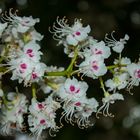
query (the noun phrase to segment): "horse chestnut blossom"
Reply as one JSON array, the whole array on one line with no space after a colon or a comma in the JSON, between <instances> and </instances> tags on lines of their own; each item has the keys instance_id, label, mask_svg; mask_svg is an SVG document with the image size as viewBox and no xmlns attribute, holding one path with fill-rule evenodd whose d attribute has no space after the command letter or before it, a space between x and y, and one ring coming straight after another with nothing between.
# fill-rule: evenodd
<instances>
[{"instance_id":1,"label":"horse chestnut blossom","mask_svg":"<svg viewBox=\"0 0 140 140\"><path fill-rule=\"evenodd\" d=\"M51 33L53 33L53 36L54 40L60 41L58 43L58 45L63 44L65 46L64 51L66 54L71 54L68 56L71 57L73 57L73 55L71 55L72 51L73 52L75 47L81 47L77 45L80 43L81 43L81 44L86 41L88 37L88 33L90 33L91 29L89 25L88 25L85 27L84 28L81 22L81 20L77 19L76 19L74 23L71 27L67 24L67 19L66 21L65 16L63 19L59 19L59 16L56 21L58 25L57 26L55 22L53 26L53 31L50 30Z\"/></svg>"},{"instance_id":2,"label":"horse chestnut blossom","mask_svg":"<svg viewBox=\"0 0 140 140\"><path fill-rule=\"evenodd\" d=\"M42 58L40 57L42 54L42 52L38 50L40 50L40 46L34 41L30 41L30 42L26 44L23 48L23 57L27 57L35 62L37 62ZM27 56L24 56L25 55Z\"/></svg>"},{"instance_id":3,"label":"horse chestnut blossom","mask_svg":"<svg viewBox=\"0 0 140 140\"><path fill-rule=\"evenodd\" d=\"M54 36L53 37L60 42L59 43L59 44L63 43L62 41L64 37L65 39L65 43L66 41L67 45L71 45L75 46L79 44L77 43L84 41L88 36L88 34L90 31L91 30L89 25L85 27L84 28L81 22L81 20L76 19L74 23L75 24L70 27L69 26L67 23L67 20L65 18L61 19L60 20L58 16L57 21L57 23L59 27L56 26L56 24L54 24L52 33L54 33Z\"/></svg>"},{"instance_id":4,"label":"horse chestnut blossom","mask_svg":"<svg viewBox=\"0 0 140 140\"><path fill-rule=\"evenodd\" d=\"M120 66L119 71L118 68L115 68L116 73L118 71L118 72L123 71L120 73L125 72L127 72L127 66L132 63L131 62L130 58L124 57L117 59L114 60L114 64L117 65L121 65L121 68Z\"/></svg>"},{"instance_id":5,"label":"horse chestnut blossom","mask_svg":"<svg viewBox=\"0 0 140 140\"><path fill-rule=\"evenodd\" d=\"M127 66L127 69L130 76L129 82L127 86L127 87L129 90L134 86L139 86L140 80L140 63L134 64L136 63L131 63L131 64Z\"/></svg>"},{"instance_id":6,"label":"horse chestnut blossom","mask_svg":"<svg viewBox=\"0 0 140 140\"><path fill-rule=\"evenodd\" d=\"M75 121L76 121L79 128L86 128L93 125L94 123L89 120L89 118L92 114L93 112L97 112L98 103L95 98L91 98L89 99L85 96L83 97L82 97L78 99L72 101L66 102L65 102L63 106L63 110L61 120L64 116L66 122L70 122L73 125Z\"/></svg>"},{"instance_id":7,"label":"horse chestnut blossom","mask_svg":"<svg viewBox=\"0 0 140 140\"><path fill-rule=\"evenodd\" d=\"M113 79L108 79L105 83L106 87L110 88L108 90L110 91L118 89L118 90L123 89L127 86L129 77L128 73L123 73L119 75L114 75Z\"/></svg>"},{"instance_id":8,"label":"horse chestnut blossom","mask_svg":"<svg viewBox=\"0 0 140 140\"><path fill-rule=\"evenodd\" d=\"M94 55L95 56L99 56L103 58L101 59L106 59L107 58L111 55L110 48L106 46L104 41L96 42L92 39L92 42L90 39L88 46L89 44L89 48L85 48L88 50L84 50L83 56L84 55L86 58L87 56L85 55L90 55L90 56Z\"/></svg>"},{"instance_id":9,"label":"horse chestnut blossom","mask_svg":"<svg viewBox=\"0 0 140 140\"><path fill-rule=\"evenodd\" d=\"M0 31L0 57L0 107L1 111L0 116L1 119L0 124L0 133L3 135L16 135L22 133L28 134L37 139L37 140L41 139L44 132L48 131L51 136L55 134L59 129L63 127L63 120L73 125L75 124L81 129L93 126L94 123L91 118L95 116L99 119L99 114L108 117L114 117L109 109L116 101L123 101L125 95L120 94L123 89L131 90L133 86L139 86L140 82L140 58L138 61L132 62L130 58L123 56L123 50L129 38L127 34L118 41L115 38L112 31L110 39L106 34L105 41L94 38L90 35L91 27L88 25L84 27L81 19L75 19L73 24L69 25L67 20L65 17L61 19L57 18L55 23L50 31L53 35L53 39L56 40L58 45L63 45L65 53L71 61L64 67L50 66L44 61L43 63L41 58L43 54L41 50L41 41L43 37L35 28L35 24L39 22L39 18L34 18L31 16L27 17L23 16L24 17L18 16L18 12L11 9L7 12L1 14ZM100 88L103 94L98 95L99 99L96 99L94 95L88 96L88 88L90 87L89 80L91 83L93 79L100 83ZM10 91L14 88L9 88L5 91L6 88L3 81L5 77L15 83L16 88L15 91ZM108 60L115 51L118 56L112 60L113 64L107 64ZM95 87L93 82L93 91ZM21 89L23 93L19 93Z\"/></svg>"},{"instance_id":10,"label":"horse chestnut blossom","mask_svg":"<svg viewBox=\"0 0 140 140\"><path fill-rule=\"evenodd\" d=\"M1 121L0 124L0 133L3 135L8 135L12 134L17 131L19 131L19 132L23 130L25 126L23 125L24 119L23 115L26 113L27 113L27 107L28 101L25 95L23 94L15 94L12 100L9 101L6 106L2 106L1 110L2 112L2 114L0 114ZM8 93L11 94L12 94L13 97L13 93Z\"/></svg>"},{"instance_id":11,"label":"horse chestnut blossom","mask_svg":"<svg viewBox=\"0 0 140 140\"><path fill-rule=\"evenodd\" d=\"M88 88L88 86L86 82L83 82L79 81L76 79L75 78L71 79L67 78L69 79L66 79L65 83L60 87L57 93L60 97L62 100L63 98L63 100L68 102L79 98L85 95Z\"/></svg>"},{"instance_id":12,"label":"horse chestnut blossom","mask_svg":"<svg viewBox=\"0 0 140 140\"><path fill-rule=\"evenodd\" d=\"M82 72L84 76L85 75L94 79L96 79L100 76L104 75L107 71L107 69L105 65L104 61L101 57L97 57L93 55L94 56L92 56L85 58L85 62L84 60L79 66L79 70L81 74Z\"/></svg>"},{"instance_id":13,"label":"horse chestnut blossom","mask_svg":"<svg viewBox=\"0 0 140 140\"><path fill-rule=\"evenodd\" d=\"M104 116L108 116L113 117L112 113L109 113L109 108L110 104L114 104L116 100L124 100L123 96L121 95L123 94L115 93L114 92L111 96L109 93L105 93L105 96L102 100L103 105L99 108L96 114L96 117L99 118L98 114L102 113L101 111L103 110L103 114Z\"/></svg>"},{"instance_id":14,"label":"horse chestnut blossom","mask_svg":"<svg viewBox=\"0 0 140 140\"><path fill-rule=\"evenodd\" d=\"M41 78L44 74L44 70L45 72L46 65L43 63L34 62L29 59L26 57L24 58L20 58L15 60L11 60L9 63L10 67L10 70L12 70L12 74L13 72L11 79L11 80L15 80L18 79L19 81L20 84L23 80L24 82L24 84L27 85L31 82L34 82L39 80L39 78Z\"/></svg>"},{"instance_id":15,"label":"horse chestnut blossom","mask_svg":"<svg viewBox=\"0 0 140 140\"><path fill-rule=\"evenodd\" d=\"M108 38L106 34L105 40L108 46L111 47L112 47L113 51L115 51L117 53L121 53L124 48L124 44L126 44L126 41L129 40L129 35L128 37L127 33L123 39L120 39L120 41L118 41L114 38L113 33L114 33L113 31L111 35L112 39Z\"/></svg>"},{"instance_id":16,"label":"horse chestnut blossom","mask_svg":"<svg viewBox=\"0 0 140 140\"><path fill-rule=\"evenodd\" d=\"M51 135L51 131L57 131L58 128L60 128L56 126L55 120L56 116L55 112L59 107L60 109L60 105L59 103L54 101L50 95L45 101L46 102L39 102L34 98L32 99L32 103L29 107L29 112L30 112L28 117L29 129L36 137L37 135L37 139L39 139L43 130L48 128L49 130L50 128L50 133Z\"/></svg>"}]
</instances>

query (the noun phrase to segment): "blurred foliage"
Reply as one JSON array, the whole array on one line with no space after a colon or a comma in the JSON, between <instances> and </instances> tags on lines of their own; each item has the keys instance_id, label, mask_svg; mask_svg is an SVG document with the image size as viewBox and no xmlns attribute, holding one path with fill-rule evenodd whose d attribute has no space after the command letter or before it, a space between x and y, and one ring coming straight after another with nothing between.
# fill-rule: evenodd
<instances>
[{"instance_id":1,"label":"blurred foliage","mask_svg":"<svg viewBox=\"0 0 140 140\"><path fill-rule=\"evenodd\" d=\"M130 37L130 39L123 53L124 56L128 56L134 61L139 56L140 48L139 50L140 42L140 0L0 0L0 6L3 10L7 10L10 8L19 9L19 15L27 16L40 17L40 23L35 27L39 32L45 36L42 42L42 49L44 53L43 61L44 61L49 65L65 66L69 61L63 53L63 46L56 46L56 41L53 40L51 35L48 30L48 27L52 25L58 15L61 17L65 16L68 18L70 23L72 23L74 18L81 18L86 26L87 24L91 25L92 30L91 35L95 38L99 39L103 39L106 33L110 33L114 30L116 31L115 36L117 38L123 37L126 32ZM140 102L140 94L139 96L140 87L138 87L132 92L136 93L132 96L127 94L125 97L125 101L117 103L116 105L112 107L112 111L114 112L115 116L114 118L107 118L101 117L100 120L97 120L95 126L86 130L80 130L77 126L73 127L68 124L66 124L64 128L60 130L56 137L52 138L50 137L47 139L54 140L98 140L125 140L123 139L132 140L136 140L139 138L131 132L131 129L123 128L122 121L129 113L130 108L134 106ZM96 94L98 93L98 89L94 88L96 85L93 88L91 93ZM13 139L12 137L8 138L0 138L1 140L8 139Z\"/></svg>"}]
</instances>

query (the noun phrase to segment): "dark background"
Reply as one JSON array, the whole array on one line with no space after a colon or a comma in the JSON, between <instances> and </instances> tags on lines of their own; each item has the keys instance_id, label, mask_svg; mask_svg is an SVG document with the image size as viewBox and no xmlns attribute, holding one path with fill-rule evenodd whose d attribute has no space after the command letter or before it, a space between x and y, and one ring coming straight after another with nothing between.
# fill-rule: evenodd
<instances>
[{"instance_id":1,"label":"dark background","mask_svg":"<svg viewBox=\"0 0 140 140\"><path fill-rule=\"evenodd\" d=\"M92 31L90 35L99 40L103 40L106 33L110 33L114 30L116 31L115 36L118 39L122 37L127 33L131 37L122 55L131 58L133 62L138 59L140 51L139 46L140 48L140 0L0 0L0 5L4 10L8 10L10 8L19 9L19 15L24 16L28 16L32 15L34 18L40 18L40 23L36 25L36 30L45 36L41 43L42 45L42 50L44 54L43 58L42 58L44 62L49 65L67 66L69 60L63 52L63 46L56 46L57 42L52 39L52 35L48 32L48 27L52 25L58 15L61 17L66 16L71 24L75 18L82 18L84 25L90 24ZM48 137L48 139L53 140L126 140L139 140L140 130L134 131L133 127L127 128L123 127L123 121L125 117L129 114L129 110L136 105L140 104L140 87L136 87L133 91L135 93L133 96L125 92L125 102L116 102L111 109L115 116L114 118L108 118L102 117L98 120L94 126L85 130L81 130L76 125L75 127L67 124L58 132L56 138ZM90 82L91 87L89 94L94 94L95 96L101 92L99 88L95 88L98 83L93 84ZM9 139L14 139L11 137L1 137L0 140Z\"/></svg>"}]
</instances>

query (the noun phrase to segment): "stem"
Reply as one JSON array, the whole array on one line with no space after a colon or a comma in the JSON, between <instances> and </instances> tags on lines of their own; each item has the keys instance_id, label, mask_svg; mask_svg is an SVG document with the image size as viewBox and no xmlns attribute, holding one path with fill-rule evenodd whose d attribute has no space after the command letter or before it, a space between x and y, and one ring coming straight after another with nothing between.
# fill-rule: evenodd
<instances>
[{"instance_id":1,"label":"stem","mask_svg":"<svg viewBox=\"0 0 140 140\"><path fill-rule=\"evenodd\" d=\"M74 56L71 61L71 62L66 70L68 72L70 72L70 75L73 69L74 62L76 61L78 54L77 50L78 52L77 47L74 52Z\"/></svg>"},{"instance_id":2,"label":"stem","mask_svg":"<svg viewBox=\"0 0 140 140\"><path fill-rule=\"evenodd\" d=\"M121 64L117 64L108 66L107 67L108 70L120 67L126 67L128 65L124 64L120 65Z\"/></svg>"},{"instance_id":3,"label":"stem","mask_svg":"<svg viewBox=\"0 0 140 140\"><path fill-rule=\"evenodd\" d=\"M47 72L47 75L45 76L63 76L67 75L67 71L65 69L64 71L52 72Z\"/></svg>"},{"instance_id":4,"label":"stem","mask_svg":"<svg viewBox=\"0 0 140 140\"><path fill-rule=\"evenodd\" d=\"M57 90L59 88L58 84L50 82L49 80L46 80L46 84L55 90Z\"/></svg>"},{"instance_id":5,"label":"stem","mask_svg":"<svg viewBox=\"0 0 140 140\"><path fill-rule=\"evenodd\" d=\"M100 84L102 89L104 93L106 92L103 81L102 77L99 77Z\"/></svg>"},{"instance_id":6,"label":"stem","mask_svg":"<svg viewBox=\"0 0 140 140\"><path fill-rule=\"evenodd\" d=\"M34 82L32 85L32 97L35 98L36 98L36 90Z\"/></svg>"},{"instance_id":7,"label":"stem","mask_svg":"<svg viewBox=\"0 0 140 140\"><path fill-rule=\"evenodd\" d=\"M102 77L99 77L99 82L100 80L101 87L104 93L105 98L106 97L110 94L105 90L105 88Z\"/></svg>"},{"instance_id":8,"label":"stem","mask_svg":"<svg viewBox=\"0 0 140 140\"><path fill-rule=\"evenodd\" d=\"M74 52L74 57L72 58L70 63L66 70L62 71L52 72L47 72L47 75L44 76L66 76L70 77L73 72L73 66L77 58L78 54L77 50L78 51L77 47Z\"/></svg>"}]
</instances>

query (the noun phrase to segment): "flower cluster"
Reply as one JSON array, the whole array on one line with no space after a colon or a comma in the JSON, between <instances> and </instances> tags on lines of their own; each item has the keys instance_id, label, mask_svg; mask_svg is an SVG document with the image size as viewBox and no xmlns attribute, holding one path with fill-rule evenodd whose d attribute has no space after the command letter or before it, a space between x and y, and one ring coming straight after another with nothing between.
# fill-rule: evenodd
<instances>
[{"instance_id":1,"label":"flower cluster","mask_svg":"<svg viewBox=\"0 0 140 140\"><path fill-rule=\"evenodd\" d=\"M9 92L7 95L8 101L6 105L1 107L2 114L0 114L1 122L0 121L1 126L0 133L3 135L7 135L12 134L17 131L24 131L25 127L23 121L24 123L24 114L28 113L27 112L27 108L28 100L27 100L25 95L20 93L20 95L18 92L18 94L14 92Z\"/></svg>"},{"instance_id":2,"label":"flower cluster","mask_svg":"<svg viewBox=\"0 0 140 140\"><path fill-rule=\"evenodd\" d=\"M1 18L7 23L0 23L1 27L1 34L2 44L4 44L2 47L2 56L0 57L6 57L7 64L5 65L9 67L8 68L7 71L11 71L12 75L11 80L18 80L20 84L23 80L25 85L31 84L31 83L39 81L44 74L46 67L46 65L40 61L42 53L40 50L40 45L37 43L44 37L38 33L34 28L34 25L39 22L39 19L34 19L31 17L20 17L15 14L17 13L12 14L12 8L9 13L9 17L7 14Z\"/></svg>"},{"instance_id":3,"label":"flower cluster","mask_svg":"<svg viewBox=\"0 0 140 140\"><path fill-rule=\"evenodd\" d=\"M51 131L56 131L58 131L56 130L60 127L56 126L55 120L56 116L55 110L56 111L59 107L60 109L60 104L54 100L53 100L52 96L50 96L43 102L39 102L34 98L33 97L30 107L29 105L29 109L30 115L28 117L29 129L33 134L37 136L37 139L39 139L39 137L40 137L43 130L49 128L51 133Z\"/></svg>"},{"instance_id":4,"label":"flower cluster","mask_svg":"<svg viewBox=\"0 0 140 140\"><path fill-rule=\"evenodd\" d=\"M97 118L102 114L105 116L113 117L114 116L109 109L110 105L115 103L118 100L124 100L122 89L127 89L131 93L132 86L138 86L140 82L140 62L131 62L130 58L124 57L122 56L122 52L129 38L127 34L119 40L114 39L114 32L112 32L110 38L107 34L104 40L98 41L98 40L89 35L91 28L89 25L83 26L81 19L75 19L74 23L71 27L67 22L66 18L61 19L58 17L52 28L49 29L52 34L54 39L58 41L58 45L64 45L64 52L71 60L66 68L54 66L49 66L40 61L43 54L40 50L40 42L43 38L43 36L35 30L35 24L39 22L39 19L34 19L32 16L28 17L21 17L17 15L17 12L13 12L11 8L9 12L2 15L0 25L0 36L1 40L0 45L1 46L0 53L0 106L1 112L0 116L1 120L0 125L0 131L2 135L9 135L23 132L31 134L38 139L40 139L43 132L47 129L51 135L59 130L63 125L64 120L72 125L77 124L79 128L86 128L93 125L95 123L90 119L93 115ZM18 91L14 92L9 91L8 93L2 90L4 86L2 82L3 75L9 73L12 81L18 80L17 88L21 84L24 88L28 86L32 94L19 93ZM92 80L98 80L103 93L102 99L97 101L93 95L90 99L87 95L89 86L88 81L84 80L84 77L88 77ZM114 53L118 53L118 58L114 60L112 65L107 65L106 60ZM57 112L62 111L59 122L56 122ZM38 92L44 93L43 98L39 99ZM111 73L112 77L109 76L109 79L106 79L108 73Z\"/></svg>"},{"instance_id":5,"label":"flower cluster","mask_svg":"<svg viewBox=\"0 0 140 140\"><path fill-rule=\"evenodd\" d=\"M65 116L65 120L68 122L70 121L71 125L72 124L76 121L79 127L86 127L92 125L89 120L88 118L92 113L97 111L98 103L95 98L90 98L89 100L86 96L86 92L88 88L88 86L86 82L82 82L77 80L78 79L73 78L73 79L68 78L62 86L60 86L59 90L57 92L58 96L59 96L63 103L63 107L64 111L62 116L61 119Z\"/></svg>"}]
</instances>

